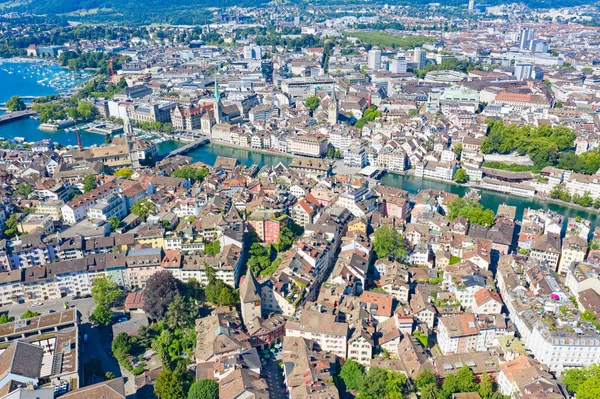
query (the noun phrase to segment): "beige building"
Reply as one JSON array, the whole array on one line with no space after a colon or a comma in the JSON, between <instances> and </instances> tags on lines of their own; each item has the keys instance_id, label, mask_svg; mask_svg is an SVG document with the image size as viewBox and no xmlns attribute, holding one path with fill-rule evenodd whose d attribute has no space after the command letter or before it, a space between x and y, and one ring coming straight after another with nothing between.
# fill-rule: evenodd
<instances>
[{"instance_id":1,"label":"beige building","mask_svg":"<svg viewBox=\"0 0 600 399\"><path fill-rule=\"evenodd\" d=\"M301 337L307 339L313 340L319 345L320 349L334 354L342 358L346 358L348 327L347 323L336 322L335 315L314 312L305 309L298 320L290 321L286 324L286 336L291 337Z\"/></svg>"},{"instance_id":2,"label":"beige building","mask_svg":"<svg viewBox=\"0 0 600 399\"><path fill-rule=\"evenodd\" d=\"M314 136L299 135L297 136L288 138L288 144L289 152L299 155L314 157L320 157L327 152L328 143L326 137Z\"/></svg>"},{"instance_id":3,"label":"beige building","mask_svg":"<svg viewBox=\"0 0 600 399\"><path fill-rule=\"evenodd\" d=\"M587 252L587 241L579 236L569 236L564 239L562 245L562 251L560 261L558 267L557 273L562 274L567 274L569 268L573 262L579 262L583 261Z\"/></svg>"}]
</instances>

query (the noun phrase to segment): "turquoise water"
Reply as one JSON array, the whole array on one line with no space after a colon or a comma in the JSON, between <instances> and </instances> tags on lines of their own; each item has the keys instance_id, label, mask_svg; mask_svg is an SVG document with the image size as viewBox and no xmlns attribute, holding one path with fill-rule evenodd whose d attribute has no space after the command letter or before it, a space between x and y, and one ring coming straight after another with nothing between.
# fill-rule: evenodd
<instances>
[{"instance_id":1,"label":"turquoise water","mask_svg":"<svg viewBox=\"0 0 600 399\"><path fill-rule=\"evenodd\" d=\"M13 63L5 62L0 64L0 102L4 102L14 95L23 96L44 96L64 92L84 80L86 75L76 78L76 74L56 65L46 65L39 63ZM60 130L55 132L43 131L39 129L39 121L33 119L26 118L0 125L0 137L9 140L15 137L24 137L26 142L32 142L44 139L50 139L55 142L65 145L77 145L77 140L75 132L67 132ZM97 134L81 131L81 138L83 146L99 145L104 143L104 136ZM73 79L68 78L73 75Z\"/></svg>"}]
</instances>

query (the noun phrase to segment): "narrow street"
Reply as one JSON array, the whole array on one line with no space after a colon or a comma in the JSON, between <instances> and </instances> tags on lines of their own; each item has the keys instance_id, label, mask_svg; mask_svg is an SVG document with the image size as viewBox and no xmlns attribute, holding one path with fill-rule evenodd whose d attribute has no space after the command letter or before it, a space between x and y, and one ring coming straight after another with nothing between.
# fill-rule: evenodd
<instances>
[{"instance_id":1,"label":"narrow street","mask_svg":"<svg viewBox=\"0 0 600 399\"><path fill-rule=\"evenodd\" d=\"M272 399L287 399L288 397L284 383L284 379L283 377L282 370L279 366L277 361L269 361L266 365L262 366L261 375L266 381L268 386L269 398Z\"/></svg>"}]
</instances>

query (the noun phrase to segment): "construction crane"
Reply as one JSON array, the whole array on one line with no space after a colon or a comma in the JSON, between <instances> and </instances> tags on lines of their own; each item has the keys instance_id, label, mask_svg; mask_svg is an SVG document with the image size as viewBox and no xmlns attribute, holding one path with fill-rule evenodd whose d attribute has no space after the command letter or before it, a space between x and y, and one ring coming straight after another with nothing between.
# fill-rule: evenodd
<instances>
[{"instance_id":1,"label":"construction crane","mask_svg":"<svg viewBox=\"0 0 600 399\"><path fill-rule=\"evenodd\" d=\"M77 141L79 149L79 151L83 151L83 149L80 135L80 131L79 126L77 126L75 127L76 131Z\"/></svg>"},{"instance_id":2,"label":"construction crane","mask_svg":"<svg viewBox=\"0 0 600 399\"><path fill-rule=\"evenodd\" d=\"M114 75L113 62L115 59L116 58L111 58L108 60L111 74L111 78L114 78Z\"/></svg>"}]
</instances>

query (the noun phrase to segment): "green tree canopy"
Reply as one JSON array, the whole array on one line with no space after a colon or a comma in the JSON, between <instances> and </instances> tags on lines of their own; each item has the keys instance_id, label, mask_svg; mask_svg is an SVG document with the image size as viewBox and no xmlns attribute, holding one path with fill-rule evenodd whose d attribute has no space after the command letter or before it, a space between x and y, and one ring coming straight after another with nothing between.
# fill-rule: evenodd
<instances>
[{"instance_id":1,"label":"green tree canopy","mask_svg":"<svg viewBox=\"0 0 600 399\"><path fill-rule=\"evenodd\" d=\"M10 238L14 237L17 234L18 230L18 221L16 216L13 212L8 218L5 223L5 229L4 233L5 237Z\"/></svg>"},{"instance_id":2,"label":"green tree canopy","mask_svg":"<svg viewBox=\"0 0 600 399\"><path fill-rule=\"evenodd\" d=\"M209 379L202 379L200 380L196 380L191 386L189 390L187 399L219 399L219 385L216 381Z\"/></svg>"},{"instance_id":3,"label":"green tree canopy","mask_svg":"<svg viewBox=\"0 0 600 399\"><path fill-rule=\"evenodd\" d=\"M340 371L340 376L344 382L345 385L348 390L358 390L362 385L365 377L364 370L363 366L357 362L351 359L347 359Z\"/></svg>"},{"instance_id":4,"label":"green tree canopy","mask_svg":"<svg viewBox=\"0 0 600 399\"><path fill-rule=\"evenodd\" d=\"M90 316L90 319L94 324L102 326L109 326L111 322L113 317L113 313L111 309L104 305L97 305L94 310Z\"/></svg>"},{"instance_id":5,"label":"green tree canopy","mask_svg":"<svg viewBox=\"0 0 600 399\"><path fill-rule=\"evenodd\" d=\"M92 289L92 297L97 305L102 305L109 308L120 303L124 296L124 291L109 277L102 276L94 278Z\"/></svg>"},{"instance_id":6,"label":"green tree canopy","mask_svg":"<svg viewBox=\"0 0 600 399\"><path fill-rule=\"evenodd\" d=\"M21 111L26 109L26 105L22 99L18 96L13 96L6 102L6 106L7 110L12 112L17 111Z\"/></svg>"},{"instance_id":7,"label":"green tree canopy","mask_svg":"<svg viewBox=\"0 0 600 399\"><path fill-rule=\"evenodd\" d=\"M461 198L457 198L448 203L448 214L446 215L450 220L454 220L458 217L463 217L469 220L470 223L474 223L489 227L493 225L495 216L493 211L485 208L480 204L468 199Z\"/></svg>"},{"instance_id":8,"label":"green tree canopy","mask_svg":"<svg viewBox=\"0 0 600 399\"><path fill-rule=\"evenodd\" d=\"M426 368L421 371L417 376L415 380L415 384L418 388L422 388L428 385L437 383L436 382L436 377L432 370Z\"/></svg>"},{"instance_id":9,"label":"green tree canopy","mask_svg":"<svg viewBox=\"0 0 600 399\"><path fill-rule=\"evenodd\" d=\"M18 194L22 195L27 198L31 194L33 193L34 189L34 187L29 184L25 183L21 183L17 185L17 189L14 191Z\"/></svg>"},{"instance_id":10,"label":"green tree canopy","mask_svg":"<svg viewBox=\"0 0 600 399\"><path fill-rule=\"evenodd\" d=\"M122 222L121 221L117 216L111 216L108 220L112 230L116 230L119 228L120 228Z\"/></svg>"},{"instance_id":11,"label":"green tree canopy","mask_svg":"<svg viewBox=\"0 0 600 399\"><path fill-rule=\"evenodd\" d=\"M97 176L92 175L88 175L84 178L83 183L83 189L85 193L89 192L97 188L96 177Z\"/></svg>"},{"instance_id":12,"label":"green tree canopy","mask_svg":"<svg viewBox=\"0 0 600 399\"><path fill-rule=\"evenodd\" d=\"M203 167L199 168L195 168L189 165L185 165L176 170L172 172L171 176L173 177L187 179L193 182L197 181L201 182L208 176L209 170Z\"/></svg>"},{"instance_id":13,"label":"green tree canopy","mask_svg":"<svg viewBox=\"0 0 600 399\"><path fill-rule=\"evenodd\" d=\"M38 316L39 316L39 313L37 312L32 311L28 309L26 309L24 313L21 315L20 319L23 320Z\"/></svg>"},{"instance_id":14,"label":"green tree canopy","mask_svg":"<svg viewBox=\"0 0 600 399\"><path fill-rule=\"evenodd\" d=\"M305 103L306 107L310 109L311 113L312 112L320 105L320 98L316 96L310 96L306 98Z\"/></svg>"},{"instance_id":15,"label":"green tree canopy","mask_svg":"<svg viewBox=\"0 0 600 399\"><path fill-rule=\"evenodd\" d=\"M469 179L469 177L465 169L463 168L459 168L455 173L453 177L454 181L460 184L462 184L466 183Z\"/></svg>"},{"instance_id":16,"label":"green tree canopy","mask_svg":"<svg viewBox=\"0 0 600 399\"><path fill-rule=\"evenodd\" d=\"M143 198L133 204L131 208L131 212L136 215L140 216L146 220L150 215L154 215L156 211L154 203L147 198Z\"/></svg>"},{"instance_id":17,"label":"green tree canopy","mask_svg":"<svg viewBox=\"0 0 600 399\"><path fill-rule=\"evenodd\" d=\"M392 257L396 259L403 259L406 255L406 243L404 237L392 226L385 225L380 227L375 231L373 245L374 250L378 258L380 259Z\"/></svg>"},{"instance_id":18,"label":"green tree canopy","mask_svg":"<svg viewBox=\"0 0 600 399\"><path fill-rule=\"evenodd\" d=\"M191 375L185 368L180 366L171 371L171 370L165 368L161 371L156 380L154 392L158 397L160 399L184 399L187 397L187 393L191 384Z\"/></svg>"}]
</instances>

